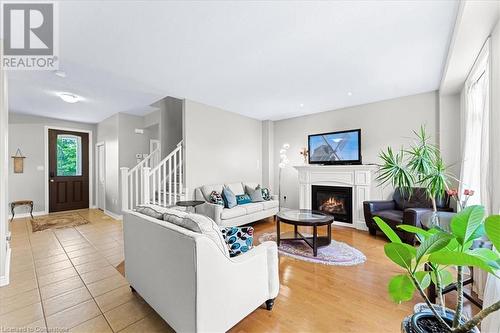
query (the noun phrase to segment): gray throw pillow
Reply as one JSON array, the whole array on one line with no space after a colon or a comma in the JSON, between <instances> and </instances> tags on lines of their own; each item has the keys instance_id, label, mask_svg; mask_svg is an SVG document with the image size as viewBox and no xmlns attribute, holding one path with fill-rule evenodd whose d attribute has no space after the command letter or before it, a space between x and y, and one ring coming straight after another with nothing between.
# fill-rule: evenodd
<instances>
[{"instance_id":1,"label":"gray throw pillow","mask_svg":"<svg viewBox=\"0 0 500 333\"><path fill-rule=\"evenodd\" d=\"M224 187L222 193L222 195L225 205L226 208L232 208L236 206L237 204L236 196L235 195L228 187Z\"/></svg>"},{"instance_id":2,"label":"gray throw pillow","mask_svg":"<svg viewBox=\"0 0 500 333\"><path fill-rule=\"evenodd\" d=\"M250 196L252 202L260 202L264 201L264 199L262 195L262 190L259 184L255 189L254 189L246 185L245 188L246 193Z\"/></svg>"},{"instance_id":3,"label":"gray throw pillow","mask_svg":"<svg viewBox=\"0 0 500 333\"><path fill-rule=\"evenodd\" d=\"M147 206L137 206L135 209L136 212L152 217L158 219L162 219L163 217L163 213L159 212L152 208Z\"/></svg>"}]
</instances>

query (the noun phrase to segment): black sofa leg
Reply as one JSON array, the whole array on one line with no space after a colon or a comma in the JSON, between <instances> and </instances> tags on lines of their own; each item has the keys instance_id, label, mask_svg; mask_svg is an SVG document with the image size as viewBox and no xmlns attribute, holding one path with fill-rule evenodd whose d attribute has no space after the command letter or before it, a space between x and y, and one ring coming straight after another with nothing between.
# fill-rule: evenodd
<instances>
[{"instance_id":1,"label":"black sofa leg","mask_svg":"<svg viewBox=\"0 0 500 333\"><path fill-rule=\"evenodd\" d=\"M266 309L269 311L271 311L274 305L274 299L268 299L270 300L266 300L265 305L266 303Z\"/></svg>"},{"instance_id":2,"label":"black sofa leg","mask_svg":"<svg viewBox=\"0 0 500 333\"><path fill-rule=\"evenodd\" d=\"M376 236L376 229L374 228L369 228L369 234L373 236Z\"/></svg>"},{"instance_id":3,"label":"black sofa leg","mask_svg":"<svg viewBox=\"0 0 500 333\"><path fill-rule=\"evenodd\" d=\"M136 293L136 289L135 291L134 287L130 286L131 291L134 293Z\"/></svg>"}]
</instances>

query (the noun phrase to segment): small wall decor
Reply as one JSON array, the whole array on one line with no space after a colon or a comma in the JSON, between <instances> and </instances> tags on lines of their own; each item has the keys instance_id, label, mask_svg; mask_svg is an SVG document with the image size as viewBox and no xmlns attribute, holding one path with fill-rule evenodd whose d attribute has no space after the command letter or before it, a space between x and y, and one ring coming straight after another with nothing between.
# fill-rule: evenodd
<instances>
[{"instance_id":1,"label":"small wall decor","mask_svg":"<svg viewBox=\"0 0 500 333\"><path fill-rule=\"evenodd\" d=\"M307 164L308 162L308 153L309 153L307 148L303 148L300 152L301 156L302 155L304 159L304 164Z\"/></svg>"},{"instance_id":2,"label":"small wall decor","mask_svg":"<svg viewBox=\"0 0 500 333\"><path fill-rule=\"evenodd\" d=\"M14 167L14 173L23 173L23 168L25 156L23 156L19 148L18 148L15 155L10 157L14 158L13 159Z\"/></svg>"}]
</instances>

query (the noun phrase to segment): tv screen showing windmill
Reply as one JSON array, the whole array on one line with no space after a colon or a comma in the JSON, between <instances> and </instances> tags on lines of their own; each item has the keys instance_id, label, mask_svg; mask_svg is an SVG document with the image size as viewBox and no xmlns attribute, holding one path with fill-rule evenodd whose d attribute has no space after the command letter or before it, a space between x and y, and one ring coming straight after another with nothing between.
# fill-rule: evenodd
<instances>
[{"instance_id":1,"label":"tv screen showing windmill","mask_svg":"<svg viewBox=\"0 0 500 333\"><path fill-rule=\"evenodd\" d=\"M314 164L361 164L360 137L360 130L351 130L349 131L345 131L311 135L309 137L309 163Z\"/></svg>"}]
</instances>

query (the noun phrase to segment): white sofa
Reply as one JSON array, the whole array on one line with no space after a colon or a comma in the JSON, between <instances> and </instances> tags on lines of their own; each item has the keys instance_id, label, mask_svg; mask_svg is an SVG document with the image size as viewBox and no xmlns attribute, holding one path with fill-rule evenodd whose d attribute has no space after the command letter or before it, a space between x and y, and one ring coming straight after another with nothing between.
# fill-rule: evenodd
<instances>
[{"instance_id":1,"label":"white sofa","mask_svg":"<svg viewBox=\"0 0 500 333\"><path fill-rule=\"evenodd\" d=\"M278 197L275 195L271 195L271 200L260 202L250 203L242 205L238 205L230 209L209 202L209 197L213 190L221 193L224 186L229 187L235 195L244 194L245 184L253 188L257 187L258 183L250 183L236 182L238 183L223 184L205 185L195 189L195 200L205 201L205 203L195 207L197 213L211 217L218 225L225 226L240 226L276 215L279 209Z\"/></svg>"},{"instance_id":2,"label":"white sofa","mask_svg":"<svg viewBox=\"0 0 500 333\"><path fill-rule=\"evenodd\" d=\"M126 277L133 289L177 332L225 332L264 303L272 309L273 299L278 295L279 287L277 245L273 242L264 242L245 253L233 258L224 255L213 240L203 234L191 231L182 227L135 212L125 212L123 225L124 231L125 266Z\"/></svg>"}]
</instances>

